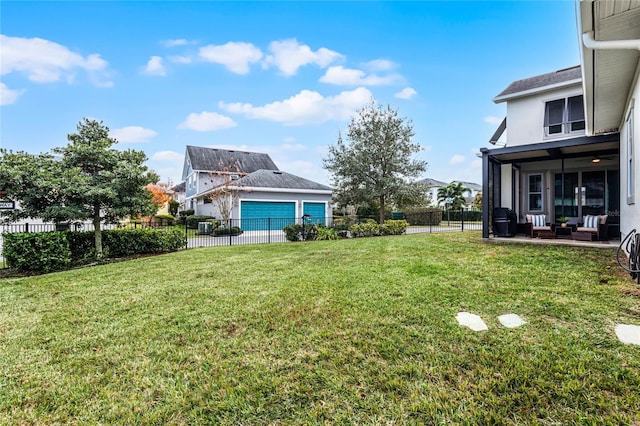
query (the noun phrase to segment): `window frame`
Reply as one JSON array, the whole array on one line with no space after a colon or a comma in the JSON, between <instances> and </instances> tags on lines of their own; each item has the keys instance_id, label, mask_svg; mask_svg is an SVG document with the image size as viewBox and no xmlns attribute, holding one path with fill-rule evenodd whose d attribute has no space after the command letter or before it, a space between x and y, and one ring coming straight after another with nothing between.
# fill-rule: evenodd
<instances>
[{"instance_id":1,"label":"window frame","mask_svg":"<svg viewBox=\"0 0 640 426\"><path fill-rule=\"evenodd\" d=\"M544 177L542 173L532 173L527 175L527 206L529 212L544 212ZM540 191L531 191L531 177L539 177L540 181ZM540 199L540 208L533 208L531 201L531 195L535 195L539 193Z\"/></svg>"},{"instance_id":2,"label":"window frame","mask_svg":"<svg viewBox=\"0 0 640 426\"><path fill-rule=\"evenodd\" d=\"M585 126L586 124L584 114L584 99L582 94L579 94L571 96L567 96L563 98L552 99L545 101L544 105L543 124L543 132L545 138L553 138L560 137L571 134L585 134ZM553 105L558 103L562 101L562 121L550 123L549 112L549 108ZM576 99L577 98L583 98L577 103L582 106L582 120L571 120L570 111L571 100ZM556 132L550 133L550 128L560 126L560 131ZM573 130L574 125L578 124L582 123L581 129Z\"/></svg>"}]
</instances>

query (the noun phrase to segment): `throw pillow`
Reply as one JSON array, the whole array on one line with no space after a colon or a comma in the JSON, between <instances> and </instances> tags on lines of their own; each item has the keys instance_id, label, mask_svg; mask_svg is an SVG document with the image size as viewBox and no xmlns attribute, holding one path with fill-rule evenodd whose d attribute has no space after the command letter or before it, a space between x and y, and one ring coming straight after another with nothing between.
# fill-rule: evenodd
<instances>
[{"instance_id":1,"label":"throw pillow","mask_svg":"<svg viewBox=\"0 0 640 426\"><path fill-rule=\"evenodd\" d=\"M598 228L598 227L600 220L600 216L598 216L588 215L584 217L583 226L586 228Z\"/></svg>"}]
</instances>

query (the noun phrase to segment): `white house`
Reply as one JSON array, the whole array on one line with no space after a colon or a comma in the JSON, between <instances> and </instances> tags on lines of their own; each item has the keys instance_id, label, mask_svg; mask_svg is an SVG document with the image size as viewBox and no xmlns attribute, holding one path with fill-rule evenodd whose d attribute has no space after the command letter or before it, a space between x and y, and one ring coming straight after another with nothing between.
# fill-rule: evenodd
<instances>
[{"instance_id":1,"label":"white house","mask_svg":"<svg viewBox=\"0 0 640 426\"><path fill-rule=\"evenodd\" d=\"M330 187L279 170L268 154L191 146L187 146L185 155L182 179L185 181L185 209L194 209L195 215L207 215L221 218L220 206L210 198L221 186L225 179L231 179L230 187L239 188L239 199L231 208L231 219L239 221L243 230L278 229L304 215L310 216L311 220L329 223L332 215L331 204L332 191ZM238 166L229 168L230 164Z\"/></svg>"},{"instance_id":2,"label":"white house","mask_svg":"<svg viewBox=\"0 0 640 426\"><path fill-rule=\"evenodd\" d=\"M481 149L483 161L483 237L489 237L493 207L506 207L515 210L520 223L528 213L543 213L552 221L559 216L608 215L610 237L624 237L634 230L640 230L640 174L638 163L640 148L640 109L638 105L640 97L640 1L580 0L577 12L579 38L581 42L581 65L538 76L515 81L493 100L497 103L506 103L507 116L490 141L496 147ZM508 126L508 136L503 137Z\"/></svg>"},{"instance_id":3,"label":"white house","mask_svg":"<svg viewBox=\"0 0 640 426\"><path fill-rule=\"evenodd\" d=\"M476 183L463 181L453 181L449 183L430 178L426 178L417 182L427 185L429 188L428 195L432 205L442 207L444 206L442 202L438 202L438 190L441 188L453 183L461 183L465 189L464 193L465 201L465 207L470 207L475 199L476 195L482 191L482 186Z\"/></svg>"},{"instance_id":4,"label":"white house","mask_svg":"<svg viewBox=\"0 0 640 426\"><path fill-rule=\"evenodd\" d=\"M582 42L582 84L584 95L586 135L594 137L619 132L620 138L618 162L619 168L619 193L620 230L623 238L634 229L640 231L640 86L640 0L624 1L581 0L578 13L579 35Z\"/></svg>"},{"instance_id":5,"label":"white house","mask_svg":"<svg viewBox=\"0 0 640 426\"><path fill-rule=\"evenodd\" d=\"M620 135L615 129L593 136L587 136L586 129L581 66L575 66L545 74L514 81L493 99L495 103L506 103L506 118L490 141L496 148L481 148L483 163L483 237L487 238L491 230L493 208L500 207L512 209L517 216L519 223L524 223L526 215L544 214L547 222L553 222L560 216L580 218L587 215L608 215L609 235L613 237L619 234L620 190Z\"/></svg>"}]
</instances>

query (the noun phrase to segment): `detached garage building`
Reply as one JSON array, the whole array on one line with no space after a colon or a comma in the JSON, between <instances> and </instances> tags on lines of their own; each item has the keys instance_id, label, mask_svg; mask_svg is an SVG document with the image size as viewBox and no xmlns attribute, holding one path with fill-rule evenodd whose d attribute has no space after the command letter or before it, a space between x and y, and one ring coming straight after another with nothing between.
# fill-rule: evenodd
<instances>
[{"instance_id":1,"label":"detached garage building","mask_svg":"<svg viewBox=\"0 0 640 426\"><path fill-rule=\"evenodd\" d=\"M210 197L220 185L219 178L221 174L226 175L234 181L231 185L240 188L240 196L237 205L233 206L231 219L240 221L239 226L244 230L279 230L306 215L314 223L330 223L332 214L331 207L332 188L313 181L281 171L277 167L267 154L199 147L187 146L183 171L183 178L186 184L186 198L185 207L193 209L196 215L207 215L222 218L216 202L212 203ZM238 166L229 168L231 164Z\"/></svg>"}]
</instances>

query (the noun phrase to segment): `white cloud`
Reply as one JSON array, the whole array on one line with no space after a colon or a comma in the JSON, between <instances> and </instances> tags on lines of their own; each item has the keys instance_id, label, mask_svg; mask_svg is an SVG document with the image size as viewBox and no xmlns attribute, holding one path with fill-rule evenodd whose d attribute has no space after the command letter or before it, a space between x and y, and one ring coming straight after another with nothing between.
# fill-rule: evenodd
<instances>
[{"instance_id":1,"label":"white cloud","mask_svg":"<svg viewBox=\"0 0 640 426\"><path fill-rule=\"evenodd\" d=\"M168 39L170 40L163 41L162 44L165 47L169 48L173 47L186 45L190 42L185 39Z\"/></svg>"},{"instance_id":2,"label":"white cloud","mask_svg":"<svg viewBox=\"0 0 640 426\"><path fill-rule=\"evenodd\" d=\"M391 61L384 59L377 59L362 64L364 68L365 68L373 72L385 71L389 71L396 68L398 66Z\"/></svg>"},{"instance_id":3,"label":"white cloud","mask_svg":"<svg viewBox=\"0 0 640 426\"><path fill-rule=\"evenodd\" d=\"M334 66L327 69L326 73L321 77L319 81L325 83L337 85L369 86L386 85L396 84L404 80L399 74L392 74L385 76L381 76L374 74L367 75L363 70L345 68L342 66Z\"/></svg>"},{"instance_id":4,"label":"white cloud","mask_svg":"<svg viewBox=\"0 0 640 426\"><path fill-rule=\"evenodd\" d=\"M252 44L241 42L229 42L223 45L207 45L199 49L199 56L206 61L224 65L230 71L237 74L247 74L250 70L249 66L252 63L258 62L263 56L262 52Z\"/></svg>"},{"instance_id":5,"label":"white cloud","mask_svg":"<svg viewBox=\"0 0 640 426\"><path fill-rule=\"evenodd\" d=\"M160 162L178 163L181 167L184 160L184 153L179 153L172 151L160 151L151 155L150 160Z\"/></svg>"},{"instance_id":6,"label":"white cloud","mask_svg":"<svg viewBox=\"0 0 640 426\"><path fill-rule=\"evenodd\" d=\"M97 86L108 87L113 85L109 78L107 69L108 63L101 58L99 54L92 54L85 57L71 51L66 47L57 43L39 38L25 38L0 35L0 44L2 48L0 52L0 74L4 75L15 72L25 73L30 81L38 83L47 83L56 82L64 78L69 82L73 81L77 71L82 70L88 73L91 82Z\"/></svg>"},{"instance_id":7,"label":"white cloud","mask_svg":"<svg viewBox=\"0 0 640 426\"><path fill-rule=\"evenodd\" d=\"M0 105L7 105L14 104L17 100L20 95L25 91L23 90L13 90L8 88L5 84L0 82Z\"/></svg>"},{"instance_id":8,"label":"white cloud","mask_svg":"<svg viewBox=\"0 0 640 426\"><path fill-rule=\"evenodd\" d=\"M254 106L248 103L229 103L219 102L219 107L231 113L237 113L253 119L263 119L282 123L286 125L294 125L315 124L333 120L341 120L348 119L354 111L367 103L374 95L367 89L361 87L351 91L344 91L333 97L324 97L317 92L307 90L303 90L290 98L261 106Z\"/></svg>"},{"instance_id":9,"label":"white cloud","mask_svg":"<svg viewBox=\"0 0 640 426\"><path fill-rule=\"evenodd\" d=\"M185 121L178 125L178 129L188 129L198 131L212 131L235 127L237 124L233 119L215 112L210 112L204 111L200 113L193 113L189 114Z\"/></svg>"},{"instance_id":10,"label":"white cloud","mask_svg":"<svg viewBox=\"0 0 640 426\"><path fill-rule=\"evenodd\" d=\"M418 93L412 88L411 87L407 87L398 92L394 95L396 98L409 100L410 99Z\"/></svg>"},{"instance_id":11,"label":"white cloud","mask_svg":"<svg viewBox=\"0 0 640 426\"><path fill-rule=\"evenodd\" d=\"M323 68L334 62L343 58L341 54L325 48L321 48L314 52L308 45L299 44L296 39L289 39L287 40L271 42L268 49L270 53L265 59L264 66L276 66L284 75L289 76L295 75L300 67L310 64L314 64Z\"/></svg>"},{"instance_id":12,"label":"white cloud","mask_svg":"<svg viewBox=\"0 0 640 426\"><path fill-rule=\"evenodd\" d=\"M153 130L138 126L129 126L118 129L112 130L110 135L122 143L144 143L157 136L157 132L153 131Z\"/></svg>"},{"instance_id":13,"label":"white cloud","mask_svg":"<svg viewBox=\"0 0 640 426\"><path fill-rule=\"evenodd\" d=\"M173 55L168 57L168 60L174 63L185 64L189 64L193 62L193 58L189 56L185 55Z\"/></svg>"},{"instance_id":14,"label":"white cloud","mask_svg":"<svg viewBox=\"0 0 640 426\"><path fill-rule=\"evenodd\" d=\"M166 70L163 61L162 57L158 56L152 56L147 63L144 69L144 73L150 75L166 76Z\"/></svg>"},{"instance_id":15,"label":"white cloud","mask_svg":"<svg viewBox=\"0 0 640 426\"><path fill-rule=\"evenodd\" d=\"M492 116L487 116L482 120L486 123L494 125L500 125L503 120L503 118Z\"/></svg>"},{"instance_id":16,"label":"white cloud","mask_svg":"<svg viewBox=\"0 0 640 426\"><path fill-rule=\"evenodd\" d=\"M454 165L462 163L465 161L465 157L459 154L455 154L450 158L449 163L450 165Z\"/></svg>"}]
</instances>

